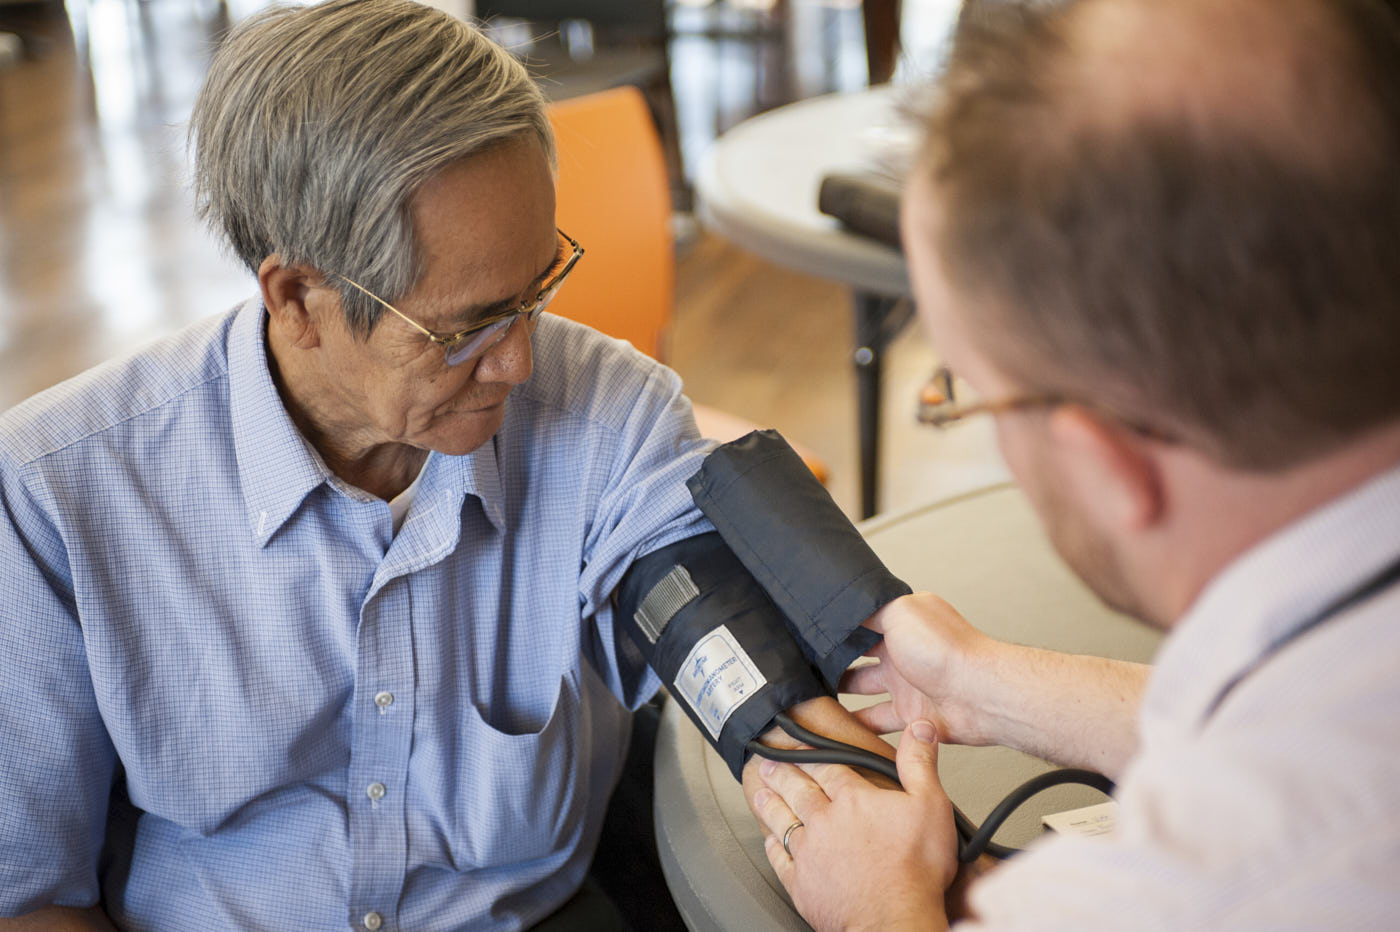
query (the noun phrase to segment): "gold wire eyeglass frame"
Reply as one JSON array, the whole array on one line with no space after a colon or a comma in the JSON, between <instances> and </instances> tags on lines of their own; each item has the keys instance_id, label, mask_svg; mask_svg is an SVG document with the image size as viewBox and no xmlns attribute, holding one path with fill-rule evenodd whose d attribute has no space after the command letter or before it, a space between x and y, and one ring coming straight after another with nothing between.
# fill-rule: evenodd
<instances>
[{"instance_id":1,"label":"gold wire eyeglass frame","mask_svg":"<svg viewBox=\"0 0 1400 932\"><path fill-rule=\"evenodd\" d=\"M584 253L581 244L556 227L557 234L571 249L571 254L557 273L542 285L535 297L453 334L439 334L427 328L351 278L336 274L342 280L377 302L443 348L447 365L454 366L478 358L506 336L514 322L522 317L532 322L552 300Z\"/></svg>"}]
</instances>

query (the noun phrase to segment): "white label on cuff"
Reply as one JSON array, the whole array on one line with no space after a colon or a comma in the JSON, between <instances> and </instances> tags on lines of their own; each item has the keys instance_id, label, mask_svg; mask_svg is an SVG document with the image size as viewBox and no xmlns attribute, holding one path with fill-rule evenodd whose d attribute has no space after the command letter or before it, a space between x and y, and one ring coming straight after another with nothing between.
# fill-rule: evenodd
<instances>
[{"instance_id":1,"label":"white label on cuff","mask_svg":"<svg viewBox=\"0 0 1400 932\"><path fill-rule=\"evenodd\" d=\"M704 724L713 739L717 740L724 725L735 710L767 682L751 659L725 626L719 626L695 644L678 673L674 685Z\"/></svg>"},{"instance_id":2,"label":"white label on cuff","mask_svg":"<svg viewBox=\"0 0 1400 932\"><path fill-rule=\"evenodd\" d=\"M1115 828L1118 804L1113 801L1058 813L1049 814L1042 817L1043 824L1057 833L1091 837L1110 833Z\"/></svg>"}]
</instances>

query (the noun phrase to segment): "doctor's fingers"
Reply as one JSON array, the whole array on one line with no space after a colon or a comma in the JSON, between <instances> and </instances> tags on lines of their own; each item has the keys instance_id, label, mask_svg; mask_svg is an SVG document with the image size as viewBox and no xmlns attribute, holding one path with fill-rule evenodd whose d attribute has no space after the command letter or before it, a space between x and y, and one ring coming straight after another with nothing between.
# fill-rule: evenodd
<instances>
[{"instance_id":1,"label":"doctor's fingers","mask_svg":"<svg viewBox=\"0 0 1400 932\"><path fill-rule=\"evenodd\" d=\"M876 734L884 735L902 731L907 723L895 708L893 701L887 700L880 703L857 710L853 713L853 717L862 725Z\"/></svg>"},{"instance_id":2,"label":"doctor's fingers","mask_svg":"<svg viewBox=\"0 0 1400 932\"><path fill-rule=\"evenodd\" d=\"M789 856L782 846L779 837L769 834L765 839L765 853L779 880L786 890L791 891L795 866L795 859Z\"/></svg>"},{"instance_id":3,"label":"doctor's fingers","mask_svg":"<svg viewBox=\"0 0 1400 932\"><path fill-rule=\"evenodd\" d=\"M879 663L863 663L847 670L841 678L838 692L865 695L876 695L887 692L886 677L889 661L887 657L882 657Z\"/></svg>"},{"instance_id":4,"label":"doctor's fingers","mask_svg":"<svg viewBox=\"0 0 1400 932\"><path fill-rule=\"evenodd\" d=\"M755 795L755 810L768 838L781 838L793 824L803 821L793 811L782 797L772 789L764 788Z\"/></svg>"},{"instance_id":5,"label":"doctor's fingers","mask_svg":"<svg viewBox=\"0 0 1400 932\"><path fill-rule=\"evenodd\" d=\"M798 766L770 761L765 761L760 768L760 774L764 784L780 797L795 818L805 820L822 810L830 804L830 800L815 780ZM780 833L792 819L779 826L771 826Z\"/></svg>"},{"instance_id":6,"label":"doctor's fingers","mask_svg":"<svg viewBox=\"0 0 1400 932\"><path fill-rule=\"evenodd\" d=\"M871 774L868 780L863 771L842 764L805 764L800 767L817 783L827 800L834 802L842 795L880 788L896 788L896 785L877 774ZM879 781L879 788L872 780Z\"/></svg>"}]
</instances>

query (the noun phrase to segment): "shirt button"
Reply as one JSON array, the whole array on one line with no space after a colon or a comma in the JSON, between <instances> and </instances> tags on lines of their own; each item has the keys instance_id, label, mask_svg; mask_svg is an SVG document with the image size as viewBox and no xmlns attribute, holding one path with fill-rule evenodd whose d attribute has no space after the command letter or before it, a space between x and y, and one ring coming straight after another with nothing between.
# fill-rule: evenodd
<instances>
[{"instance_id":1,"label":"shirt button","mask_svg":"<svg viewBox=\"0 0 1400 932\"><path fill-rule=\"evenodd\" d=\"M371 932L376 932L381 928L383 920L380 914L374 910L366 913L362 920L364 927Z\"/></svg>"},{"instance_id":2,"label":"shirt button","mask_svg":"<svg viewBox=\"0 0 1400 932\"><path fill-rule=\"evenodd\" d=\"M374 782L369 784L366 790L367 797L376 802L384 797L386 793L386 788L384 784L380 782Z\"/></svg>"},{"instance_id":3,"label":"shirt button","mask_svg":"<svg viewBox=\"0 0 1400 932\"><path fill-rule=\"evenodd\" d=\"M374 697L374 701L381 713L386 711L389 706L393 704L394 700L393 694L388 691L380 691Z\"/></svg>"}]
</instances>

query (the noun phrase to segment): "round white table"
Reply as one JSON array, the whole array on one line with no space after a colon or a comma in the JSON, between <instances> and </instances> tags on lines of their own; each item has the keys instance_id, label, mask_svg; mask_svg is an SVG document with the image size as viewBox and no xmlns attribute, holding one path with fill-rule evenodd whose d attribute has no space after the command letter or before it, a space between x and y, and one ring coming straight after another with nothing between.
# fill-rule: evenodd
<instances>
[{"instance_id":1,"label":"round white table","mask_svg":"<svg viewBox=\"0 0 1400 932\"><path fill-rule=\"evenodd\" d=\"M853 288L861 463L862 515L867 517L875 512L882 351L910 317L910 286L904 258L900 250L843 229L836 219L818 211L818 193L823 176L837 171L867 171L907 143L911 135L898 113L899 96L908 89L885 86L866 91L828 95L788 105L746 120L723 134L703 158L696 181L697 213L702 223L740 246L772 262L811 275L843 283Z\"/></svg>"},{"instance_id":2,"label":"round white table","mask_svg":"<svg viewBox=\"0 0 1400 932\"><path fill-rule=\"evenodd\" d=\"M887 85L872 90L827 95L784 106L748 119L724 133L706 154L697 174L697 212L701 221L737 244L773 262L803 273L844 283L860 290L888 296L909 296L911 292L903 255L895 248L843 229L837 221L817 209L821 178L835 171L869 171L901 121L897 111L899 91Z\"/></svg>"},{"instance_id":3,"label":"round white table","mask_svg":"<svg viewBox=\"0 0 1400 932\"><path fill-rule=\"evenodd\" d=\"M998 486L866 523L861 530L889 568L916 588L939 593L982 629L998 638L1053 649L1140 661L1150 660L1160 640L1158 633L1107 609L1059 562L1022 494L1012 486ZM763 932L809 928L794 911L765 857L760 829L747 808L741 789L722 761L673 702L663 714L657 745L655 813L658 846L668 885L691 931ZM952 800L978 824L1010 789L1051 765L1007 748L941 747L938 771ZM1036 796L1005 824L995 840L1022 847L1041 834L1040 816L1101 801L1103 797L1086 788L1065 785Z\"/></svg>"}]
</instances>

